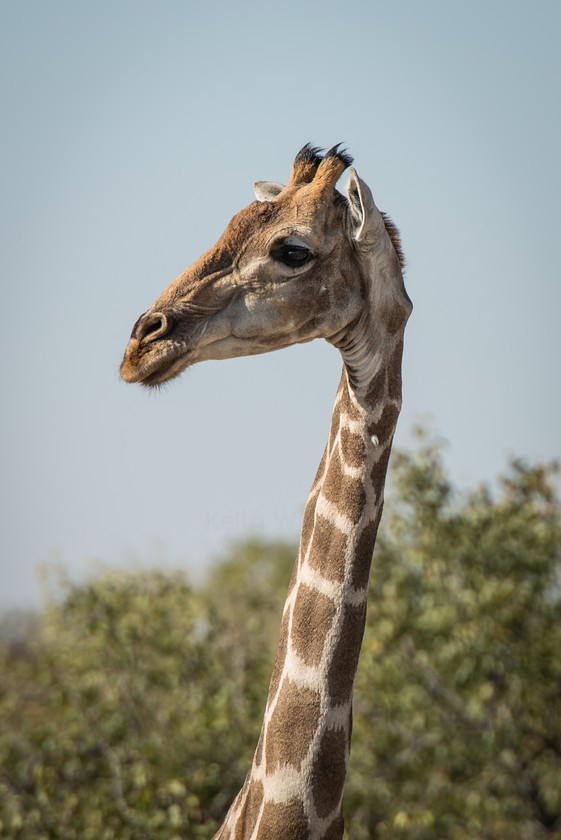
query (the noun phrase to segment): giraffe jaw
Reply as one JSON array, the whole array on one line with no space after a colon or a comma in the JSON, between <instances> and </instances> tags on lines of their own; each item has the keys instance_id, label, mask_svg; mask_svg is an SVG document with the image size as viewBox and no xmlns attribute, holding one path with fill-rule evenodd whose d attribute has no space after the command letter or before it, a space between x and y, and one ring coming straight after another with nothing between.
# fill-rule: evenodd
<instances>
[{"instance_id":1,"label":"giraffe jaw","mask_svg":"<svg viewBox=\"0 0 561 840\"><path fill-rule=\"evenodd\" d=\"M120 370L121 378L128 383L139 383L148 387L159 386L176 377L195 361L193 352L180 346L170 346L168 341L165 348L157 345L152 345L148 348L149 352L142 353L142 343L132 337L127 346Z\"/></svg>"},{"instance_id":2,"label":"giraffe jaw","mask_svg":"<svg viewBox=\"0 0 561 840\"><path fill-rule=\"evenodd\" d=\"M145 344L134 338L129 340L120 369L121 378L128 383L136 383L149 387L157 387L177 377L187 368L201 361L220 360L250 355L257 355L286 347L295 342L289 339L260 342L240 338L230 334L193 346L167 340Z\"/></svg>"},{"instance_id":3,"label":"giraffe jaw","mask_svg":"<svg viewBox=\"0 0 561 840\"><path fill-rule=\"evenodd\" d=\"M238 337L234 335L224 335L195 347L186 347L177 342L164 341L151 344L143 349L142 344L132 337L128 343L120 369L121 378L128 383L136 383L149 387L157 387L177 377L186 369L201 361L230 359L251 355L259 355L288 347L297 342L304 343L321 336L313 333L303 338L295 339L294 335L277 336L268 340L261 340Z\"/></svg>"}]
</instances>

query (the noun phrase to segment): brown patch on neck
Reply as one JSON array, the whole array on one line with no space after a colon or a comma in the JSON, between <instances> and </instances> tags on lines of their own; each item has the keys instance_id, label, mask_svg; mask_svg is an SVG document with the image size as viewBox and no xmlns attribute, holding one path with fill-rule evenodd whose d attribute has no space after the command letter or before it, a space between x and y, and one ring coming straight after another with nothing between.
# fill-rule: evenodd
<instances>
[{"instance_id":1,"label":"brown patch on neck","mask_svg":"<svg viewBox=\"0 0 561 840\"><path fill-rule=\"evenodd\" d=\"M365 589L368 583L374 548L378 527L382 512L382 505L380 505L377 514L376 519L366 525L361 534L357 544L352 572L352 585L357 589Z\"/></svg>"},{"instance_id":2,"label":"brown patch on neck","mask_svg":"<svg viewBox=\"0 0 561 840\"><path fill-rule=\"evenodd\" d=\"M343 836L344 828L343 816L339 813L329 827L326 833L323 835L322 840L341 840Z\"/></svg>"},{"instance_id":3,"label":"brown patch on neck","mask_svg":"<svg viewBox=\"0 0 561 840\"><path fill-rule=\"evenodd\" d=\"M348 541L348 537L335 526L319 514L317 514L309 553L308 564L311 568L317 570L327 579L334 582L344 582L345 564L344 560Z\"/></svg>"},{"instance_id":4,"label":"brown patch on neck","mask_svg":"<svg viewBox=\"0 0 561 840\"><path fill-rule=\"evenodd\" d=\"M246 797L233 832L230 836L232 840L245 840L248 835L246 831L247 827L255 825L258 818L263 800L263 787L261 782L250 782L248 788Z\"/></svg>"},{"instance_id":5,"label":"brown patch on neck","mask_svg":"<svg viewBox=\"0 0 561 840\"><path fill-rule=\"evenodd\" d=\"M330 700L333 705L339 705L350 701L352 694L364 630L366 617L366 601L358 606L346 605L344 609L344 616L337 645L329 668L328 679L328 684Z\"/></svg>"},{"instance_id":6,"label":"brown patch on neck","mask_svg":"<svg viewBox=\"0 0 561 840\"><path fill-rule=\"evenodd\" d=\"M286 803L279 803L271 801L265 803L258 831L259 840L308 840L310 833L308 821L301 801L296 799Z\"/></svg>"},{"instance_id":7,"label":"brown patch on neck","mask_svg":"<svg viewBox=\"0 0 561 840\"><path fill-rule=\"evenodd\" d=\"M322 493L326 500L341 508L343 513L354 525L359 522L364 510L366 501L364 487L361 478L347 475L343 472L339 457L332 457L328 467L322 488Z\"/></svg>"},{"instance_id":8,"label":"brown patch on neck","mask_svg":"<svg viewBox=\"0 0 561 840\"><path fill-rule=\"evenodd\" d=\"M306 687L299 687L286 677L280 691L275 708L267 725L265 755L267 773L272 773L279 768L287 765L295 768L299 771L309 749L311 740L317 728L320 715L320 695Z\"/></svg>"},{"instance_id":9,"label":"brown patch on neck","mask_svg":"<svg viewBox=\"0 0 561 840\"><path fill-rule=\"evenodd\" d=\"M312 771L312 788L315 807L320 819L328 817L335 810L342 794L346 776L347 736L345 729L331 729L323 733Z\"/></svg>"},{"instance_id":10,"label":"brown patch on neck","mask_svg":"<svg viewBox=\"0 0 561 840\"><path fill-rule=\"evenodd\" d=\"M286 611L283 617L281 628L279 644L269 690L268 705L273 701L277 693L282 675L288 644L288 630L290 617L290 613ZM294 566L293 578L295 578L296 566Z\"/></svg>"},{"instance_id":11,"label":"brown patch on neck","mask_svg":"<svg viewBox=\"0 0 561 840\"><path fill-rule=\"evenodd\" d=\"M301 660L308 666L316 667L322 658L325 641L332 626L336 611L333 601L328 597L301 583L297 593L292 616L291 639L292 648Z\"/></svg>"}]
</instances>

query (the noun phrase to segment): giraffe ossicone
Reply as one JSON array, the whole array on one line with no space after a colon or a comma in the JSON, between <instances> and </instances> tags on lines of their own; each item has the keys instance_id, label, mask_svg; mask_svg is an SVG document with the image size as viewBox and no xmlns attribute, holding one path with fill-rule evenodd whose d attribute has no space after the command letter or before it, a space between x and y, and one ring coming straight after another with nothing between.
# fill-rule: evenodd
<instances>
[{"instance_id":1,"label":"giraffe ossicone","mask_svg":"<svg viewBox=\"0 0 561 840\"><path fill-rule=\"evenodd\" d=\"M402 278L403 259L397 229L375 205L370 189L351 168L345 197L336 190L336 182L353 160L337 146L324 154L308 144L296 156L287 185L263 181L255 183L256 200L233 218L216 244L175 280L135 324L120 369L124 380L156 387L199 361L263 353L322 337L339 349L344 362L327 443L305 508L300 545L282 617L280 639L259 742L244 785L226 815L214 840L341 840L343 833L342 800L350 747L353 687L365 623L368 580L376 534L382 512L385 475L401 402L401 365L404 329L412 308Z\"/></svg>"}]
</instances>

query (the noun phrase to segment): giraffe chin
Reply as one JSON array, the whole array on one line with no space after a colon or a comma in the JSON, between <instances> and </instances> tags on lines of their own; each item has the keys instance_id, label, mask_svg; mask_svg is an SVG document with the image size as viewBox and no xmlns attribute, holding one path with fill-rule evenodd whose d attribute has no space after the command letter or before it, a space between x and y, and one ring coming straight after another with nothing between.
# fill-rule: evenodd
<instances>
[{"instance_id":1,"label":"giraffe chin","mask_svg":"<svg viewBox=\"0 0 561 840\"><path fill-rule=\"evenodd\" d=\"M148 387L157 387L166 383L177 377L188 367L194 362L188 357L183 357L167 360L163 359L163 364L160 364L157 369L151 371L142 376L138 381L142 385Z\"/></svg>"},{"instance_id":2,"label":"giraffe chin","mask_svg":"<svg viewBox=\"0 0 561 840\"><path fill-rule=\"evenodd\" d=\"M134 361L126 354L120 369L121 378L129 383L137 383L149 387L157 387L179 376L194 361L191 354L186 353L179 356L175 355L171 357L161 357L151 360L144 360L140 363Z\"/></svg>"}]
</instances>

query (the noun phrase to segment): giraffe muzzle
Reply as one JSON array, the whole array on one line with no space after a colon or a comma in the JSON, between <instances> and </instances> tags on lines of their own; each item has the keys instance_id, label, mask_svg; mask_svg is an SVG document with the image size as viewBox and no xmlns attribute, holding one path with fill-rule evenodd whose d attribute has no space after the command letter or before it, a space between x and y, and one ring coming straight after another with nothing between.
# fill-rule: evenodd
<instances>
[{"instance_id":1,"label":"giraffe muzzle","mask_svg":"<svg viewBox=\"0 0 561 840\"><path fill-rule=\"evenodd\" d=\"M131 339L136 339L141 344L146 344L168 336L172 331L174 324L174 317L161 311L153 312L150 311L140 316L133 328L131 335Z\"/></svg>"}]
</instances>

